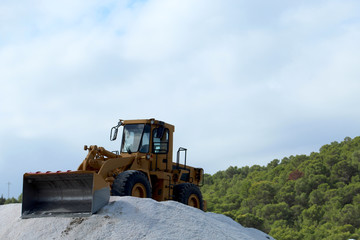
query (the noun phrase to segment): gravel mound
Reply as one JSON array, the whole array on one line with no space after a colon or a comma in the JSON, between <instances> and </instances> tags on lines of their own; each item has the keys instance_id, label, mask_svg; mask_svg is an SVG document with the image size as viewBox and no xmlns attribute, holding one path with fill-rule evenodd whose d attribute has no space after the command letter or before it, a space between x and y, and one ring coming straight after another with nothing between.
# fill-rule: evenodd
<instances>
[{"instance_id":1,"label":"gravel mound","mask_svg":"<svg viewBox=\"0 0 360 240\"><path fill-rule=\"evenodd\" d=\"M230 218L223 215L209 212L205 212L173 201L158 202L151 199L143 199L132 197L111 197L109 204L102 208L98 213L88 217L49 217L43 218L21 219L21 204L0 205L0 239L35 239L39 240L58 239L146 239L226 239L263 240L273 239L272 237L258 230L251 228L246 228L237 223Z\"/></svg>"}]
</instances>

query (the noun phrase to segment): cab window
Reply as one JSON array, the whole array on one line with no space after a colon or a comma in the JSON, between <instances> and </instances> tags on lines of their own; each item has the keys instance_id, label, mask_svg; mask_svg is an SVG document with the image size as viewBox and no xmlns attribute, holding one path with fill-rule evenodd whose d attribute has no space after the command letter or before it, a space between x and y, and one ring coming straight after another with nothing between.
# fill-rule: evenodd
<instances>
[{"instance_id":1,"label":"cab window","mask_svg":"<svg viewBox=\"0 0 360 240\"><path fill-rule=\"evenodd\" d=\"M161 127L157 128L155 128L152 135L153 137L153 143L152 150L153 148L153 153L158 154L165 154L168 152L169 138L169 130L165 128Z\"/></svg>"}]
</instances>

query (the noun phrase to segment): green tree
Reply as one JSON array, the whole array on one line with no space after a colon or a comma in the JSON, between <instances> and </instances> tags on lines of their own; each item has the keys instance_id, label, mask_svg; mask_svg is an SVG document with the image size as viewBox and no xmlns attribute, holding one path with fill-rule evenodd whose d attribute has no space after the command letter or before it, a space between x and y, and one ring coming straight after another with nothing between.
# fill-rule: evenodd
<instances>
[{"instance_id":1,"label":"green tree","mask_svg":"<svg viewBox=\"0 0 360 240\"><path fill-rule=\"evenodd\" d=\"M0 205L3 205L4 204L6 200L3 196L4 195L1 195L0 200Z\"/></svg>"},{"instance_id":2,"label":"green tree","mask_svg":"<svg viewBox=\"0 0 360 240\"><path fill-rule=\"evenodd\" d=\"M18 203L18 200L13 197L11 198L6 199L5 203L4 204Z\"/></svg>"},{"instance_id":3,"label":"green tree","mask_svg":"<svg viewBox=\"0 0 360 240\"><path fill-rule=\"evenodd\" d=\"M237 216L235 220L241 224L242 225L246 227L257 228L255 229L263 230L263 226L264 220L261 218L256 216L256 215L249 213L245 213L247 214L242 214Z\"/></svg>"},{"instance_id":4,"label":"green tree","mask_svg":"<svg viewBox=\"0 0 360 240\"><path fill-rule=\"evenodd\" d=\"M295 203L295 199L296 193L294 188L295 184L295 181L287 181L277 192L275 198L276 201L279 202L284 202L290 206L293 206Z\"/></svg>"},{"instance_id":5,"label":"green tree","mask_svg":"<svg viewBox=\"0 0 360 240\"><path fill-rule=\"evenodd\" d=\"M304 236L295 229L288 226L287 221L283 220L277 220L279 221L275 221L269 234L276 239L287 240L300 240L304 239Z\"/></svg>"},{"instance_id":6,"label":"green tree","mask_svg":"<svg viewBox=\"0 0 360 240\"><path fill-rule=\"evenodd\" d=\"M341 181L345 183L349 183L351 179L351 178L356 172L356 170L349 161L343 160L334 165L331 171L332 178L338 180L336 181Z\"/></svg>"},{"instance_id":7,"label":"green tree","mask_svg":"<svg viewBox=\"0 0 360 240\"><path fill-rule=\"evenodd\" d=\"M319 223L322 218L324 214L324 210L323 210L322 206L316 205L317 204L313 205L307 209L304 210L301 215L302 221L305 225L310 226L315 226Z\"/></svg>"},{"instance_id":8,"label":"green tree","mask_svg":"<svg viewBox=\"0 0 360 240\"><path fill-rule=\"evenodd\" d=\"M253 203L259 203L268 204L273 202L275 194L276 194L275 189L275 187L273 183L268 181L261 181L253 184L251 186L249 190L249 198L255 202Z\"/></svg>"},{"instance_id":9,"label":"green tree","mask_svg":"<svg viewBox=\"0 0 360 240\"><path fill-rule=\"evenodd\" d=\"M291 223L292 217L292 213L290 209L286 203L284 202L280 202L282 203L270 204L264 205L257 214L258 215L263 219L267 219L266 223L267 223L266 227L272 225L275 221L279 220L283 220L287 222L288 224ZM271 228L269 227L269 231Z\"/></svg>"}]
</instances>

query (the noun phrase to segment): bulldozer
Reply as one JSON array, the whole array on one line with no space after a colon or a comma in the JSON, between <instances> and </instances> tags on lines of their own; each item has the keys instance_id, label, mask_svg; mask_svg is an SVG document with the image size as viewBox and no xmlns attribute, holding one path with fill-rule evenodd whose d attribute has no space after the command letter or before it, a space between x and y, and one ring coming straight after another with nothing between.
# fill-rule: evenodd
<instances>
[{"instance_id":1,"label":"bulldozer","mask_svg":"<svg viewBox=\"0 0 360 240\"><path fill-rule=\"evenodd\" d=\"M182 147L177 150L176 161L173 161L173 135L176 128L172 125L152 118L137 120L119 120L118 124L110 129L110 141L116 140L120 127L123 127L121 146L118 151L109 151L104 148L93 145L83 147L88 153L76 171L39 172L25 173L23 177L23 187L22 218L28 218L54 216L88 216L95 213L108 203L111 196L130 196L144 198L152 198L158 201L173 200L203 210L207 207L199 188L203 181L204 169L188 166L186 162L187 149Z\"/></svg>"}]
</instances>

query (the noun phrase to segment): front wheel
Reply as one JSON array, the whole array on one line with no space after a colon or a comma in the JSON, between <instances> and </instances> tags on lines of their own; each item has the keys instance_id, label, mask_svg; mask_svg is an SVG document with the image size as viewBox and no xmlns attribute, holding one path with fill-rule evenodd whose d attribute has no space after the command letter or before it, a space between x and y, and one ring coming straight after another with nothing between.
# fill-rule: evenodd
<instances>
[{"instance_id":1,"label":"front wheel","mask_svg":"<svg viewBox=\"0 0 360 240\"><path fill-rule=\"evenodd\" d=\"M204 210L203 201L202 195L200 189L195 185L191 183L184 183L174 186L174 200L178 201L179 202L199 209Z\"/></svg>"},{"instance_id":2,"label":"front wheel","mask_svg":"<svg viewBox=\"0 0 360 240\"><path fill-rule=\"evenodd\" d=\"M151 198L151 189L149 181L146 175L140 171L133 170L129 170L119 174L115 179L115 180L112 186L111 194L114 196L131 196L143 198Z\"/></svg>"}]
</instances>

